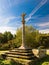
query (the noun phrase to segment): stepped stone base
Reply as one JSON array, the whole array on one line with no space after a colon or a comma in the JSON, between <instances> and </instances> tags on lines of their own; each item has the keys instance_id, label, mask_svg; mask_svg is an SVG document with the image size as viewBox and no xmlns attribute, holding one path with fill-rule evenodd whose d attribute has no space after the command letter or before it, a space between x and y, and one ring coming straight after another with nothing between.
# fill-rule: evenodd
<instances>
[{"instance_id":1,"label":"stepped stone base","mask_svg":"<svg viewBox=\"0 0 49 65\"><path fill-rule=\"evenodd\" d=\"M34 61L38 60L37 59L34 55L32 51L32 49L15 49L10 51L6 53L5 52L6 58L10 59L14 59L15 60L16 58L16 61L21 62L22 62L27 65L27 64L30 65L27 63L29 63L33 62L34 64Z\"/></svg>"},{"instance_id":2,"label":"stepped stone base","mask_svg":"<svg viewBox=\"0 0 49 65\"><path fill-rule=\"evenodd\" d=\"M28 59L28 60L35 59L35 58L34 54L33 54L31 49L14 49L16 50L12 50L6 53L6 56L15 58Z\"/></svg>"}]
</instances>

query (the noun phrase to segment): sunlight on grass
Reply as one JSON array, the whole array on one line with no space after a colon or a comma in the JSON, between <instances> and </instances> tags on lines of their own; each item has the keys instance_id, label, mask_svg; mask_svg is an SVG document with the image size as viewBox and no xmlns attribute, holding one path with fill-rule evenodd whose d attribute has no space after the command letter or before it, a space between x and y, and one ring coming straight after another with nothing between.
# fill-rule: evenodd
<instances>
[{"instance_id":1,"label":"sunlight on grass","mask_svg":"<svg viewBox=\"0 0 49 65\"><path fill-rule=\"evenodd\" d=\"M5 53L9 51L0 51L0 55Z\"/></svg>"},{"instance_id":2,"label":"sunlight on grass","mask_svg":"<svg viewBox=\"0 0 49 65\"><path fill-rule=\"evenodd\" d=\"M8 60L0 59L0 65L10 65L10 60Z\"/></svg>"},{"instance_id":3,"label":"sunlight on grass","mask_svg":"<svg viewBox=\"0 0 49 65\"><path fill-rule=\"evenodd\" d=\"M6 64L10 64L10 60L4 60L3 63Z\"/></svg>"},{"instance_id":4,"label":"sunlight on grass","mask_svg":"<svg viewBox=\"0 0 49 65\"><path fill-rule=\"evenodd\" d=\"M49 65L49 62L45 62L41 65Z\"/></svg>"}]
</instances>

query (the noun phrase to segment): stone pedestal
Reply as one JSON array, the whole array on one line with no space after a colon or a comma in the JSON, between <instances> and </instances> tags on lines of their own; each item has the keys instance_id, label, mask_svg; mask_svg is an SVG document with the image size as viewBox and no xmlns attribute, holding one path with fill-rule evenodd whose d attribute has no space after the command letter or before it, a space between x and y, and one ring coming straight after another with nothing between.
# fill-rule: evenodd
<instances>
[{"instance_id":1,"label":"stone pedestal","mask_svg":"<svg viewBox=\"0 0 49 65\"><path fill-rule=\"evenodd\" d=\"M6 59L12 59L19 63L23 64L24 65L34 65L34 64L37 59L32 52L32 50L30 49L16 49L12 50L6 53L6 57L7 55Z\"/></svg>"}]
</instances>

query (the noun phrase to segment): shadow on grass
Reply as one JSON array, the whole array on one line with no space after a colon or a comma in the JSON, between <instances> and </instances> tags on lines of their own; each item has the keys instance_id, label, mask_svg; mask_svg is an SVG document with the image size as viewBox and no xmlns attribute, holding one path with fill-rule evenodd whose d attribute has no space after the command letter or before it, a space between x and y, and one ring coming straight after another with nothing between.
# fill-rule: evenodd
<instances>
[{"instance_id":1,"label":"shadow on grass","mask_svg":"<svg viewBox=\"0 0 49 65\"><path fill-rule=\"evenodd\" d=\"M47 56L37 61L35 65L41 65L45 62L49 62L49 55L47 55Z\"/></svg>"},{"instance_id":2,"label":"shadow on grass","mask_svg":"<svg viewBox=\"0 0 49 65\"><path fill-rule=\"evenodd\" d=\"M22 64L17 62L16 60L15 62L12 58L9 63L5 63L8 62L8 61L4 59L0 59L0 65L22 65ZM7 62L5 62L5 61L6 61Z\"/></svg>"},{"instance_id":3,"label":"shadow on grass","mask_svg":"<svg viewBox=\"0 0 49 65\"><path fill-rule=\"evenodd\" d=\"M22 65L22 64L18 62L13 60L12 58L10 64L13 65Z\"/></svg>"}]
</instances>

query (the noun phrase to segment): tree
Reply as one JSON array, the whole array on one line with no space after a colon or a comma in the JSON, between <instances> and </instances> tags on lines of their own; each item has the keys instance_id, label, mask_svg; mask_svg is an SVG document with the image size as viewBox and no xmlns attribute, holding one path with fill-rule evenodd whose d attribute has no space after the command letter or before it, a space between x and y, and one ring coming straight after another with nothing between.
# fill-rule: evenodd
<instances>
[{"instance_id":1,"label":"tree","mask_svg":"<svg viewBox=\"0 0 49 65\"><path fill-rule=\"evenodd\" d=\"M8 41L13 39L13 34L12 36L11 32L7 32L7 37Z\"/></svg>"},{"instance_id":2,"label":"tree","mask_svg":"<svg viewBox=\"0 0 49 65\"><path fill-rule=\"evenodd\" d=\"M2 33L0 33L0 43L4 43L3 42L4 37Z\"/></svg>"},{"instance_id":3,"label":"tree","mask_svg":"<svg viewBox=\"0 0 49 65\"><path fill-rule=\"evenodd\" d=\"M25 44L30 47L32 47L32 48L37 46L38 36L37 34L39 34L38 30L35 29L31 26L25 26ZM20 46L22 42L22 28L21 28L17 30L16 37L17 45L19 45ZM36 40L36 38L37 38L37 39Z\"/></svg>"},{"instance_id":4,"label":"tree","mask_svg":"<svg viewBox=\"0 0 49 65\"><path fill-rule=\"evenodd\" d=\"M8 41L13 39L13 34L12 36L11 32L4 32L4 42L8 42Z\"/></svg>"},{"instance_id":5,"label":"tree","mask_svg":"<svg viewBox=\"0 0 49 65\"><path fill-rule=\"evenodd\" d=\"M48 34L42 34L40 37L40 46L44 46L45 48L49 48L49 36L46 35Z\"/></svg>"}]
</instances>

